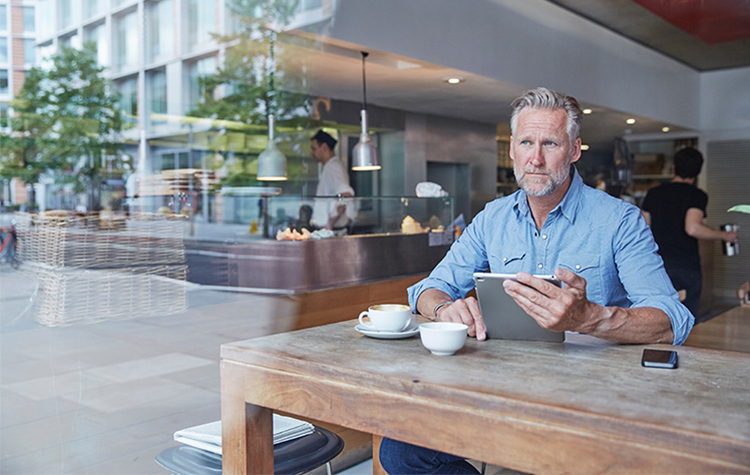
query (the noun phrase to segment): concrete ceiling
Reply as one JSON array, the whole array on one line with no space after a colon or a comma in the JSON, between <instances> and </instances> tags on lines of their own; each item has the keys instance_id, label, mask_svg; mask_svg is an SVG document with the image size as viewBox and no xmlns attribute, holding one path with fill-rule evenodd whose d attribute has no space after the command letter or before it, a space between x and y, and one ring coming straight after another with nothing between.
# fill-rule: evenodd
<instances>
[{"instance_id":1,"label":"concrete ceiling","mask_svg":"<svg viewBox=\"0 0 750 475\"><path fill-rule=\"evenodd\" d=\"M366 63L367 91L367 103L405 111L452 117L498 125L498 136L503 140L509 137L510 104L525 88L478 75L377 51L370 50ZM286 54L305 59L290 62L306 69L308 80L306 92L312 95L356 102L362 102L362 77L361 46L325 38L323 42L318 41L313 46L292 41L284 46ZM668 126L673 133L687 130L674 125L581 102L582 108L592 108L592 114L584 116L581 135L583 142L589 145L591 151L612 152L614 138L630 134L647 134L662 133L662 127ZM460 77L461 83L452 85L445 80L450 77ZM632 126L625 123L629 117L637 120ZM360 119L352 116L353 125Z\"/></svg>"},{"instance_id":2,"label":"concrete ceiling","mask_svg":"<svg viewBox=\"0 0 750 475\"><path fill-rule=\"evenodd\" d=\"M750 66L750 0L602 0L547 0L557 5L630 39L662 53L699 71L705 71Z\"/></svg>"}]
</instances>

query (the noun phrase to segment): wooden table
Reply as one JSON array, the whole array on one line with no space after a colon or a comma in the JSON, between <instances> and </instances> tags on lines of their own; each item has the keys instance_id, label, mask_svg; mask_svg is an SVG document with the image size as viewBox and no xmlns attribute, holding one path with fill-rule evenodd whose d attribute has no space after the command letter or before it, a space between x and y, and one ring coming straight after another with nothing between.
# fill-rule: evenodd
<instances>
[{"instance_id":1,"label":"wooden table","mask_svg":"<svg viewBox=\"0 0 750 475\"><path fill-rule=\"evenodd\" d=\"M693 347L717 349L750 353L750 307L742 307L738 306L729 310L706 322L695 326L684 345Z\"/></svg>"},{"instance_id":2,"label":"wooden table","mask_svg":"<svg viewBox=\"0 0 750 475\"><path fill-rule=\"evenodd\" d=\"M678 370L648 369L639 366L643 346L614 344L575 334L565 344L468 339L465 347L453 357L435 357L422 347L419 338L403 340L377 340L363 337L354 330L354 320L335 324L223 345L221 369L224 474L271 473L273 469L271 413L278 410L396 439L522 471L536 473L746 473L750 471L750 355L686 347L679 348L680 366ZM654 348L672 348L666 345L647 345Z\"/></svg>"}]
</instances>

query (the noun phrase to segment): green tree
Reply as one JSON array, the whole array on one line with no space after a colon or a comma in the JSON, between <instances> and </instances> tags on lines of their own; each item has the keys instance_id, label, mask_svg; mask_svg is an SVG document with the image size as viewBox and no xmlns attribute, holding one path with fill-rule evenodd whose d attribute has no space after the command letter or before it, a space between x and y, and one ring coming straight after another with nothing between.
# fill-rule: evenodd
<instances>
[{"instance_id":1,"label":"green tree","mask_svg":"<svg viewBox=\"0 0 750 475\"><path fill-rule=\"evenodd\" d=\"M102 168L120 170L128 159L121 152L120 135L123 124L119 106L120 97L110 80L103 77L104 67L97 65L95 45L88 42L82 50L63 46L59 53L51 57L52 65L49 69L31 68L19 93L11 103L14 113L9 119L9 126L0 133L0 175L7 178L18 177L30 184L38 183L42 174L51 174L58 182L72 183L76 193L87 193L89 210L97 207L103 179Z\"/></svg>"},{"instance_id":2,"label":"green tree","mask_svg":"<svg viewBox=\"0 0 750 475\"><path fill-rule=\"evenodd\" d=\"M277 31L290 22L300 0L234 0L228 5L238 24L237 32L227 35L215 35L218 41L228 45L223 63L214 74L198 79L203 92L201 99L186 115L216 119L214 130L219 133L232 132L250 135L266 134L269 113L273 112L279 126L304 127L307 123L312 104L309 96L295 91L304 91L306 87L303 72L305 59L288 51L284 44L276 41ZM228 169L229 173L223 184L230 185L247 185L255 182L255 175L247 162L256 155L241 154ZM219 98L217 89L224 85L223 94ZM275 54L275 62L270 59L272 48ZM229 152L223 152L224 159Z\"/></svg>"}]
</instances>

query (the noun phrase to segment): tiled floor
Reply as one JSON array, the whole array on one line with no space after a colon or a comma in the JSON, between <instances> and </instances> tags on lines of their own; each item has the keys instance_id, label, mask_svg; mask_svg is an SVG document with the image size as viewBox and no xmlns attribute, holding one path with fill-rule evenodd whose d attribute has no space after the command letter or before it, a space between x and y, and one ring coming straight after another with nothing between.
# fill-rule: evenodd
<instances>
[{"instance_id":1,"label":"tiled floor","mask_svg":"<svg viewBox=\"0 0 750 475\"><path fill-rule=\"evenodd\" d=\"M0 264L0 474L139 474L166 473L154 461L155 454L174 444L172 434L179 429L220 419L219 374L219 347L221 343L287 330L294 304L283 299L205 290L192 286L184 293L188 310L176 314L135 315L130 319L49 328L39 323L38 310L32 303L39 300L37 281L32 277Z\"/></svg>"}]
</instances>

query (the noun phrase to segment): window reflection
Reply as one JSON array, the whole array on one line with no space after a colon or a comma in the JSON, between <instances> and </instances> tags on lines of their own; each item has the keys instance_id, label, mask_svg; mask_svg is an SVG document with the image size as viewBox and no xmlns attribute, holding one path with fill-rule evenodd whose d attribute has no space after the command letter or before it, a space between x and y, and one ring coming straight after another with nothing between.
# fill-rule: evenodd
<instances>
[{"instance_id":1,"label":"window reflection","mask_svg":"<svg viewBox=\"0 0 750 475\"><path fill-rule=\"evenodd\" d=\"M215 4L213 0L187 0L184 4L187 27L187 45L189 50L192 51L212 40L211 33L215 33L217 30L215 22Z\"/></svg>"},{"instance_id":2,"label":"window reflection","mask_svg":"<svg viewBox=\"0 0 750 475\"><path fill-rule=\"evenodd\" d=\"M116 44L115 63L119 70L129 69L138 66L138 36L137 13L138 12L134 11L115 18L116 39Z\"/></svg>"},{"instance_id":3,"label":"window reflection","mask_svg":"<svg viewBox=\"0 0 750 475\"><path fill-rule=\"evenodd\" d=\"M152 61L169 58L173 56L173 41L174 37L173 26L173 4L172 0L162 0L157 2L152 3L148 6L149 18L148 26L149 30L149 59Z\"/></svg>"}]
</instances>

